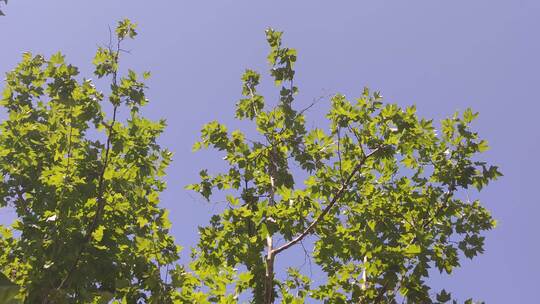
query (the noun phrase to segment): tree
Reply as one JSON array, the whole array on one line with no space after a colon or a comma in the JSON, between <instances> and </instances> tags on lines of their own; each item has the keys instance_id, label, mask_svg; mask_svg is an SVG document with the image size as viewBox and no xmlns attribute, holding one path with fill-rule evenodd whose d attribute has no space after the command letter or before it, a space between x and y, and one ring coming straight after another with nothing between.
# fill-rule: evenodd
<instances>
[{"instance_id":1,"label":"tree","mask_svg":"<svg viewBox=\"0 0 540 304\"><path fill-rule=\"evenodd\" d=\"M209 225L200 228L200 241L193 253L192 273L181 270L176 275L189 285L184 286L182 293L187 302L206 303L232 303L242 298L251 298L253 303L302 303L308 299L322 300L326 303L394 303L402 299L410 303L443 303L451 300L451 295L444 290L432 294L428 280L430 267L450 274L463 257L472 258L483 251L484 237L481 232L494 228L495 222L479 201L470 202L465 194L470 187L479 190L501 175L498 168L476 158L489 147L469 126L478 115L469 109L442 121L440 133L435 129L433 121L417 117L415 106L402 108L395 104L384 104L380 93L365 89L358 99L351 101L341 94L334 95L327 115L329 127L307 130L304 115L307 109L294 110L294 98L298 90L294 83L296 50L282 46L282 33L269 29L265 34L271 50L268 58L271 68L270 73L280 90L278 106L267 108L264 97L257 92L261 75L248 69L242 77L242 98L236 105L236 118L253 122L257 135L249 139L240 129L229 132L226 126L215 121L206 124L202 129L201 140L195 144L194 149L213 147L223 154L229 169L211 176L206 169L200 172L201 182L187 186L209 200L216 191L227 198L224 212L213 215ZM297 268L276 269L276 261L304 243L313 250L313 259L327 278L323 281L313 282Z\"/></svg>"},{"instance_id":2,"label":"tree","mask_svg":"<svg viewBox=\"0 0 540 304\"><path fill-rule=\"evenodd\" d=\"M119 66L122 43L136 36L136 25L125 19L117 24L115 44L99 48L94 59L95 75L99 78L110 78L107 113L102 106L106 95L99 91L90 79L80 79L78 68L66 63L63 55L58 53L47 59L39 55L24 54L22 62L8 74L1 104L10 116L0 124L0 207L13 206L18 217L11 227L0 226L0 279L2 295L8 295L13 292L12 283L17 285L16 303L107 303L112 300L116 303L169 303L175 291L163 276L167 268L178 259L178 249L168 231L170 225L166 211L158 207L159 193L165 189L164 171L171 159L171 153L157 144L156 140L166 126L164 120L154 122L141 116L140 110L147 102L144 80L131 70L121 76ZM144 72L143 79L150 75Z\"/></svg>"},{"instance_id":3,"label":"tree","mask_svg":"<svg viewBox=\"0 0 540 304\"><path fill-rule=\"evenodd\" d=\"M80 79L79 70L58 53L47 59L26 53L18 67L8 73L1 103L9 117L0 124L0 207L12 206L18 218L12 225L0 227L0 301L7 303L232 303L247 299L254 303L302 303L311 299L331 303L395 303L400 299L412 303L450 302L452 296L444 290L432 294L428 281L430 267L450 274L464 256L470 259L483 252L484 232L494 227L494 220L480 202L467 200L470 187L479 190L501 175L497 168L477 158L489 146L469 126L478 115L469 109L442 121L440 136L431 121L417 117L415 106L405 108L383 103L381 94L367 89L353 102L338 94L331 99L327 128L307 129L304 115L313 105L298 111L293 105L298 88L294 85L296 50L282 46L282 32L268 30L270 73L281 92L277 107L267 107L264 97L257 92L261 75L249 69L242 75L244 97L236 105L236 118L255 124L255 138L237 130L230 133L224 125L214 121L203 127L201 139L193 148L214 148L224 154L229 170L212 176L207 170L200 171L201 182L188 186L207 199L221 194L228 201L223 212L213 215L208 226L200 227L200 238L189 267L177 263L179 249L170 235L167 211L158 207L159 195L165 188L164 171L171 159L171 153L156 143L165 126L164 120L154 122L143 117L140 110L147 102L144 81L150 73L138 74L130 70L121 76L119 65L123 42L136 36L136 25L125 19L118 24L115 44L99 48L94 59L96 78L110 78L110 87L105 95L88 79ZM296 267L282 268L278 262L290 256L292 248L308 247L325 280L313 281Z\"/></svg>"}]
</instances>

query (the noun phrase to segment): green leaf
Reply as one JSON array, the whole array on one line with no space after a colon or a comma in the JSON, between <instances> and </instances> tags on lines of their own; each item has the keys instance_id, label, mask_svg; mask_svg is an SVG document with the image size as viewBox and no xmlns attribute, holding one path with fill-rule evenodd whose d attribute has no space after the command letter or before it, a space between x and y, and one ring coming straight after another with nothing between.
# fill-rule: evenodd
<instances>
[{"instance_id":1,"label":"green leaf","mask_svg":"<svg viewBox=\"0 0 540 304\"><path fill-rule=\"evenodd\" d=\"M118 23L118 25L116 29L116 33L119 39L123 39L128 37L133 39L137 34L136 29L137 25L133 23L128 19L124 19Z\"/></svg>"},{"instance_id":2,"label":"green leaf","mask_svg":"<svg viewBox=\"0 0 540 304\"><path fill-rule=\"evenodd\" d=\"M404 252L407 255L415 255L421 253L422 250L420 246L415 244L414 244L407 246Z\"/></svg>"},{"instance_id":3,"label":"green leaf","mask_svg":"<svg viewBox=\"0 0 540 304\"><path fill-rule=\"evenodd\" d=\"M478 113L474 113L473 114L472 109L468 108L464 111L463 115L463 119L466 124L471 123L474 119L478 117Z\"/></svg>"},{"instance_id":4,"label":"green leaf","mask_svg":"<svg viewBox=\"0 0 540 304\"><path fill-rule=\"evenodd\" d=\"M447 291L443 289L440 293L438 293L436 297L437 301L441 303L445 303L451 300L451 293L445 292Z\"/></svg>"},{"instance_id":5,"label":"green leaf","mask_svg":"<svg viewBox=\"0 0 540 304\"><path fill-rule=\"evenodd\" d=\"M478 144L478 151L481 153L487 151L489 148L488 142L484 140L481 140Z\"/></svg>"},{"instance_id":6,"label":"green leaf","mask_svg":"<svg viewBox=\"0 0 540 304\"><path fill-rule=\"evenodd\" d=\"M102 240L105 227L101 225L93 232L92 236L94 240L98 243Z\"/></svg>"}]
</instances>

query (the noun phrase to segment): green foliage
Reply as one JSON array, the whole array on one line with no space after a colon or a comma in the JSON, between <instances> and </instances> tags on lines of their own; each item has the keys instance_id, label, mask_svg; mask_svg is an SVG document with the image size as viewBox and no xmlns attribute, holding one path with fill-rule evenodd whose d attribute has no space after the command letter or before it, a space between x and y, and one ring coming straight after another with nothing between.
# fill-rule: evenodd
<instances>
[{"instance_id":1,"label":"green foliage","mask_svg":"<svg viewBox=\"0 0 540 304\"><path fill-rule=\"evenodd\" d=\"M9 117L0 124L0 207L11 206L16 210L17 220L9 227L0 227L0 273L18 286L17 301L27 303L129 303L170 303L176 291L169 282L165 281L162 274L177 260L179 249L168 232L170 226L166 211L158 207L159 195L165 188L164 171L171 159L171 153L156 143L165 126L165 121L154 122L141 116L139 109L147 103L144 83L135 72L131 71L121 77L119 70L120 45L123 40L136 37L136 25L125 19L116 28L117 45L99 49L94 60L95 76L111 78L109 98L111 113L107 114L102 107L107 95L99 91L89 79L80 79L78 68L65 62L64 56L58 53L47 59L39 55L24 54L22 62L6 75L6 84L1 102ZM117 115L121 109L128 117L122 121ZM5 286L2 279L0 290Z\"/></svg>"},{"instance_id":2,"label":"green foliage","mask_svg":"<svg viewBox=\"0 0 540 304\"><path fill-rule=\"evenodd\" d=\"M187 186L209 200L217 190L227 197L227 206L223 212L213 216L208 226L200 228L200 241L193 253L192 274L182 269L176 275L191 282L183 291L184 301L195 303L232 303L249 293L253 303L303 303L313 298L328 303L393 303L403 298L409 303L443 303L451 300L451 295L444 290L434 296L427 282L430 267L449 274L458 266L463 255L470 259L483 252L484 238L481 233L494 227L495 223L486 209L477 201L463 199L468 189L474 188L479 190L501 175L497 168L477 159L477 155L487 149L487 145L469 125L478 116L468 108L461 116L457 113L441 122L441 132L436 131L432 121L417 117L415 106L402 108L395 104L384 104L380 93L366 89L354 102L339 94L333 96L327 116L329 123L326 128L307 129L303 111L293 109L293 101L298 89L294 85L296 51L282 46L282 33L269 29L266 34L270 49L268 60L271 67L270 74L280 89L280 99L277 107L267 108L263 97L257 91L261 75L248 69L242 77L242 97L236 106L236 118L250 120L254 125L259 137L250 139L240 130L229 131L226 126L215 121L202 127L201 140L194 145L194 149L213 148L223 153L229 169L215 175L201 170L201 182ZM274 262L282 253L301 242L311 243L314 260L327 277L325 281L313 282L294 268L289 269L286 276L274 272Z\"/></svg>"},{"instance_id":3,"label":"green foliage","mask_svg":"<svg viewBox=\"0 0 540 304\"><path fill-rule=\"evenodd\" d=\"M228 201L223 212L213 215L208 225L199 228L200 239L189 266L177 263L179 248L169 234L168 212L158 207L159 195L165 188L164 172L171 160L171 153L156 142L165 127L165 121L151 121L141 116L140 109L148 102L145 93L148 71L140 75L130 70L120 76L119 63L122 42L137 36L136 24L123 19L116 28L116 44L98 48L94 61L96 77L110 79L110 90L103 94L58 52L48 59L26 53L21 63L6 75L6 84L0 104L9 116L0 125L0 207L12 206L18 216L12 225L0 228L0 303L235 303L248 297L252 303L303 303L317 300L327 303L395 303L402 300L408 303L457 303L448 291L432 292L428 282L431 267L450 275L463 257L472 258L484 251L484 233L496 224L487 210L476 200L467 199L501 175L497 168L477 158L489 146L469 126L478 115L469 109L441 121L439 133L431 120L418 117L414 106L404 108L382 102L382 94L365 89L355 101L338 94L332 97L327 115L328 125L307 129L304 114L310 107L296 110L293 103L298 90L294 83L297 51L282 45L282 32L268 29L270 75L280 89L278 105L269 108L257 90L262 77L255 71L247 69L242 78L242 97L236 105L236 118L251 123L257 134L253 139L216 121L205 124L193 149L214 148L224 155L228 169L215 175L201 169L200 182L187 186L209 200L218 192ZM287 257L287 250L302 245L312 250L312 258L324 274L322 281L313 281L296 267L275 268L276 261ZM119 110L125 110L127 118L120 119Z\"/></svg>"}]
</instances>

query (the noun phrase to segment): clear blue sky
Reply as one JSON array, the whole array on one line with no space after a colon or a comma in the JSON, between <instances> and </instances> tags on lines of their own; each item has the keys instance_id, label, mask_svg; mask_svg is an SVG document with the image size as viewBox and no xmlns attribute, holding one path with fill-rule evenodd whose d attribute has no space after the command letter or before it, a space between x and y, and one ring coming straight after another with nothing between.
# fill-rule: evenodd
<instances>
[{"instance_id":1,"label":"clear blue sky","mask_svg":"<svg viewBox=\"0 0 540 304\"><path fill-rule=\"evenodd\" d=\"M140 25L140 37L126 47L133 52L124 59L124 66L153 72L149 94L152 101L145 112L152 118L167 118L169 126L161 142L175 153L174 162L168 172L169 189L162 195L163 206L170 208L174 234L179 244L188 247L196 241L196 226L206 222L214 208L183 189L185 184L195 181L200 168L220 169L219 156L213 153L190 153L202 124L214 119L233 125L233 105L240 96L240 74L248 67L266 71L266 46L263 31L268 25L285 31L285 43L299 51L296 83L300 88L298 103L304 106L319 96L339 92L355 98L365 84L382 92L387 101L407 105L415 103L423 116L439 119L470 106L481 113L475 127L490 143L492 148L484 157L500 166L505 176L478 196L499 220L499 228L487 234L486 253L463 267L452 276L437 281L437 285L448 287L461 299L471 296L492 303L538 303L540 234L539 175L540 135L538 90L540 86L540 0L412 1L266 1L151 1L106 0L82 1L62 0L52 1L14 0L2 8L8 16L0 18L0 73L13 68L24 50L49 55L60 49L87 74L91 71L90 63L97 45L108 41L108 26L127 16ZM327 108L323 101L310 114L310 123L316 123ZM9 210L0 210L0 222L6 222L12 215Z\"/></svg>"}]
</instances>

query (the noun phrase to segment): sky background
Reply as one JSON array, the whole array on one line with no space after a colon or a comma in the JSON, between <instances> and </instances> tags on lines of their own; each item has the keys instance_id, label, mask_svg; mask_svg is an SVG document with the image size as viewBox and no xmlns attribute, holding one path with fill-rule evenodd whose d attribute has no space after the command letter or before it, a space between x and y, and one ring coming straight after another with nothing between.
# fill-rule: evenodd
<instances>
[{"instance_id":1,"label":"sky background","mask_svg":"<svg viewBox=\"0 0 540 304\"><path fill-rule=\"evenodd\" d=\"M222 166L221 155L212 152L192 153L191 149L203 124L215 119L234 127L234 104L240 97L241 87L240 77L245 68L253 68L263 73L267 72L264 29L269 26L285 31L284 43L299 50L296 85L300 88L298 107L308 105L314 99L339 92L351 98L359 96L364 86L381 91L386 101L404 106L416 104L420 115L438 120L470 106L481 114L474 127L492 146L483 158L498 165L505 176L475 197L482 200L498 221L498 227L487 234L486 254L467 262L450 277L437 278L435 284L446 288L462 300L470 296L491 303L538 303L540 237L539 173L540 135L538 91L540 87L540 0L410 1L229 1L149 1L105 0L83 1L62 0L48 1L13 0L1 7L7 16L0 18L0 74L12 69L25 51L50 55L59 50L66 54L68 61L80 67L83 75L89 75L92 70L91 63L96 47L109 41L108 26L114 27L118 20L127 17L139 24L139 37L125 46L132 54L125 56L122 65L139 71L152 70L148 94L151 101L145 112L150 118L166 118L169 125L160 142L176 154L167 176L169 188L162 196L162 206L169 208L177 243L187 248L196 243L198 225L205 224L216 207L184 189L184 185L197 181L198 171L205 167L216 173ZM308 125L324 124L321 119L328 108L327 98L307 113ZM9 209L0 209L0 222L7 223L14 216ZM274 97L276 91L265 76L264 92Z\"/></svg>"}]
</instances>

